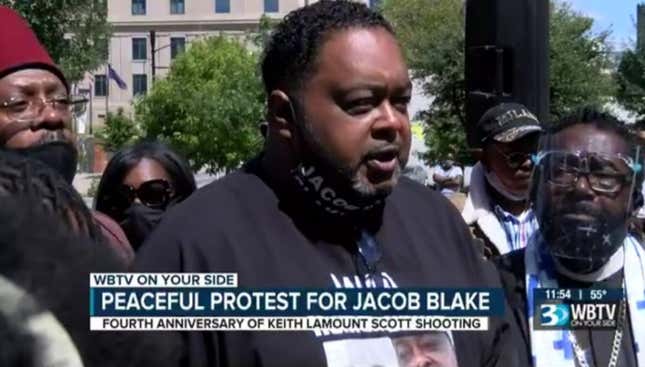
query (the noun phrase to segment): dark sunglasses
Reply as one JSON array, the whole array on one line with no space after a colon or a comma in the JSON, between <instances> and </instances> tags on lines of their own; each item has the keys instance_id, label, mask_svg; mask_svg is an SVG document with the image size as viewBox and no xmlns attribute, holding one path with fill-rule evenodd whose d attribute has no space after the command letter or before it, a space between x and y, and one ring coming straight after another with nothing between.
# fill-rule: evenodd
<instances>
[{"instance_id":1,"label":"dark sunglasses","mask_svg":"<svg viewBox=\"0 0 645 367\"><path fill-rule=\"evenodd\" d=\"M522 152L517 152L507 153L503 152L500 148L493 144L492 146L499 154L503 156L506 161L508 167L512 169L517 169L523 165L526 161L531 161L532 157L532 153Z\"/></svg>"},{"instance_id":2,"label":"dark sunglasses","mask_svg":"<svg viewBox=\"0 0 645 367\"><path fill-rule=\"evenodd\" d=\"M163 179L157 179L144 182L136 189L128 185L121 185L118 191L119 196L121 200L121 206L125 208L130 206L137 198L145 205L152 208L165 208L171 199L173 190L169 182Z\"/></svg>"}]
</instances>

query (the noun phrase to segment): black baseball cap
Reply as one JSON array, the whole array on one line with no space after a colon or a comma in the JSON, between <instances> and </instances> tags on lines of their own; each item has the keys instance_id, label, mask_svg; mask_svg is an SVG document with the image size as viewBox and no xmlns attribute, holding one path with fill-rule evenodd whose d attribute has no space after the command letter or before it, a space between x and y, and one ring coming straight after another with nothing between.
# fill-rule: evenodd
<instances>
[{"instance_id":1,"label":"black baseball cap","mask_svg":"<svg viewBox=\"0 0 645 367\"><path fill-rule=\"evenodd\" d=\"M541 125L537 117L524 106L518 103L501 103L487 110L476 125L476 137L478 141L482 143L492 140L503 143L508 143L519 139L529 134L543 131Z\"/></svg>"}]
</instances>

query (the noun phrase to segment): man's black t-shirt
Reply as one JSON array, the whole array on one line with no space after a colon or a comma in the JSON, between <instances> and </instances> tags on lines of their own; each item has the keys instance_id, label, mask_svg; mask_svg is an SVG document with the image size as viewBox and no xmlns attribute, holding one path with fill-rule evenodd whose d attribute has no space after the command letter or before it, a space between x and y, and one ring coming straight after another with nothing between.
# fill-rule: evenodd
<instances>
[{"instance_id":1,"label":"man's black t-shirt","mask_svg":"<svg viewBox=\"0 0 645 367\"><path fill-rule=\"evenodd\" d=\"M523 335L524 346L529 354L529 336L526 298L524 248L506 255L496 260L500 271L502 282L516 322L520 325ZM607 366L609 362L615 333L614 330L582 329L576 331L576 337L582 349L586 352L587 360L593 366ZM559 287L564 288L622 288L623 278L623 271L619 271L605 280L593 283L578 281L569 278L559 274L557 278ZM623 334L617 367L637 367L633 338L629 321L629 310L627 309L626 319L627 321L623 330ZM576 366L580 365L576 361Z\"/></svg>"},{"instance_id":2,"label":"man's black t-shirt","mask_svg":"<svg viewBox=\"0 0 645 367\"><path fill-rule=\"evenodd\" d=\"M356 288L365 286L363 278L357 274L355 240L346 233L347 219L335 222L321 217L301 203L296 193L280 190L280 196L264 181L256 161L200 190L184 202L169 212L159 228L144 245L138 254L135 267L136 271L187 272L237 272L240 287ZM377 270L388 287L499 287L500 283L494 267L478 256L467 228L455 208L443 197L403 177L386 201L377 227L372 229L383 254ZM188 366L338 366L352 359L347 354L355 354L358 362L349 365L383 365L382 353L389 349L393 350L391 338L369 334L322 335L310 332L186 332ZM454 350L460 367L489 366L523 366L510 343L512 338L508 322L492 318L489 331L454 333Z\"/></svg>"}]
</instances>

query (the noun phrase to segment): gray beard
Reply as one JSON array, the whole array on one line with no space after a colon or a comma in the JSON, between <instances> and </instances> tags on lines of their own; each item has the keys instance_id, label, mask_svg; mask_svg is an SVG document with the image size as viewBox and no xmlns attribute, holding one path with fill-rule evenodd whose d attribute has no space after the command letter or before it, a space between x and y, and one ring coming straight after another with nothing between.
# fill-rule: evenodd
<instances>
[{"instance_id":1,"label":"gray beard","mask_svg":"<svg viewBox=\"0 0 645 367\"><path fill-rule=\"evenodd\" d=\"M360 165L356 167L345 166L341 166L331 158L332 154L328 152L324 146L312 132L308 123L304 122L304 128L299 128L301 137L309 155L316 165L322 165L321 169L332 174L337 177L331 179L336 182L336 184L350 187L360 200L366 200L374 199L375 200L382 199L390 194L391 190L379 190L369 183L362 180L359 173ZM398 165L393 176L397 181L402 171L400 165Z\"/></svg>"}]
</instances>

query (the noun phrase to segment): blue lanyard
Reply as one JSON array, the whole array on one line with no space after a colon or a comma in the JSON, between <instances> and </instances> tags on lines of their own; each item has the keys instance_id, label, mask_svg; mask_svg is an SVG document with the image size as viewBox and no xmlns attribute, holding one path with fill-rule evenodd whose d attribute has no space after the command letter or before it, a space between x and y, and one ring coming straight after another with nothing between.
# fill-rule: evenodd
<instances>
[{"instance_id":1,"label":"blue lanyard","mask_svg":"<svg viewBox=\"0 0 645 367\"><path fill-rule=\"evenodd\" d=\"M372 279L375 283L376 287L380 288L384 287L384 279L377 271L377 266L380 262L382 258L382 253L379 245L375 238L367 230L361 230L359 238L357 242L357 270L359 274L367 279Z\"/></svg>"}]
</instances>

